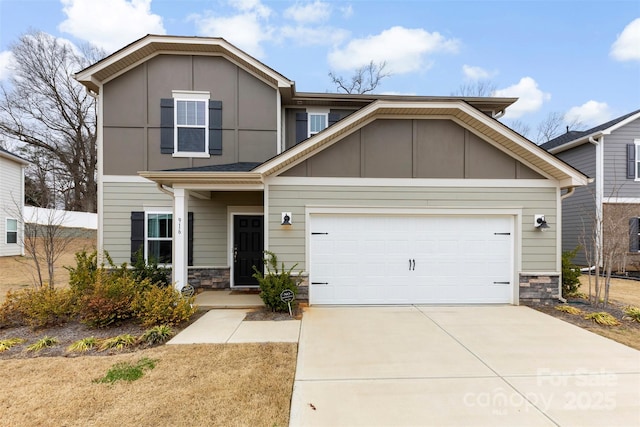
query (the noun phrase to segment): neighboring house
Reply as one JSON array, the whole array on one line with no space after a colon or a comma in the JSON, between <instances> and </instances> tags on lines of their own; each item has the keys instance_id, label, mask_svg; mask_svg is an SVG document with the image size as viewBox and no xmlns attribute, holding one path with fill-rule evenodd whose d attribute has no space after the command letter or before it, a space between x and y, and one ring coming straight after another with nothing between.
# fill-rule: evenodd
<instances>
[{"instance_id":1,"label":"neighboring house","mask_svg":"<svg viewBox=\"0 0 640 427\"><path fill-rule=\"evenodd\" d=\"M23 225L24 187L24 169L29 163L24 159L5 150L0 147L0 256L5 256L24 255L23 236Z\"/></svg>"},{"instance_id":2,"label":"neighboring house","mask_svg":"<svg viewBox=\"0 0 640 427\"><path fill-rule=\"evenodd\" d=\"M99 202L98 244L118 263L129 260L136 250L171 266L176 286L243 288L256 285L251 266L262 267L263 249L275 252L286 267L303 271L301 291L314 304L510 303L558 297L560 269L560 192L587 183L587 177L494 119L516 99L331 94L298 92L292 81L222 39L148 35L76 74L76 78L98 97ZM543 215L550 228L544 233L536 225L536 215Z\"/></svg>"},{"instance_id":3,"label":"neighboring house","mask_svg":"<svg viewBox=\"0 0 640 427\"><path fill-rule=\"evenodd\" d=\"M594 179L587 187L578 188L573 196L563 201L563 237L562 244L563 250L571 250L579 246L584 247L595 243L596 247L607 247L612 244L622 244L625 250L616 267L622 269L640 270L639 220L640 214L640 109L585 131L570 131L542 145L548 151ZM593 258L587 259L584 250L579 250L575 263L585 266L592 263Z\"/></svg>"}]
</instances>

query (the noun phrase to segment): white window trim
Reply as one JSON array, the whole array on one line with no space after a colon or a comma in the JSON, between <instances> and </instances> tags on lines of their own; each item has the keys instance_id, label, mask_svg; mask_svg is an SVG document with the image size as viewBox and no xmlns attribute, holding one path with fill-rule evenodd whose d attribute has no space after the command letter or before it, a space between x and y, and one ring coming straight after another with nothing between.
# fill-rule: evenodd
<instances>
[{"instance_id":1,"label":"white window trim","mask_svg":"<svg viewBox=\"0 0 640 427\"><path fill-rule=\"evenodd\" d=\"M5 221L5 244L10 245L18 245L19 241L19 223L18 219L14 218L6 218ZM9 243L8 240L8 234L10 231L8 225L9 221L15 221L16 225L15 234L16 232L16 242L14 243Z\"/></svg>"},{"instance_id":2,"label":"white window trim","mask_svg":"<svg viewBox=\"0 0 640 427\"><path fill-rule=\"evenodd\" d=\"M177 91L173 90L172 94L174 102L174 150L173 157L183 158L187 157L196 158L210 158L209 149L209 108L210 92L206 91ZM196 152L178 151L178 131L179 127L196 128L203 128L200 126L179 126L177 118L177 101L205 101L205 122L204 127L205 131L204 152Z\"/></svg>"},{"instance_id":3,"label":"white window trim","mask_svg":"<svg viewBox=\"0 0 640 427\"><path fill-rule=\"evenodd\" d=\"M148 254L148 244L149 240L148 231L148 219L149 215L153 215L160 214L164 215L166 214L170 215L173 222L173 210L151 210L145 211L144 226L144 259L147 263L149 259ZM152 241L172 241L172 261L173 259L173 237L169 238L152 238ZM172 263L159 263L158 261L158 265L164 267L168 267L172 266Z\"/></svg>"},{"instance_id":4,"label":"white window trim","mask_svg":"<svg viewBox=\"0 0 640 427\"><path fill-rule=\"evenodd\" d=\"M311 118L310 120L311 115L317 115L325 117L325 122L326 126L323 130L329 126L328 119L329 114L329 110L325 108L306 108L307 116L307 137L310 137L320 132L311 133Z\"/></svg>"},{"instance_id":5,"label":"white window trim","mask_svg":"<svg viewBox=\"0 0 640 427\"><path fill-rule=\"evenodd\" d=\"M638 171L640 163L640 139L636 139L634 140L635 148L635 181L640 181L639 171Z\"/></svg>"}]
</instances>

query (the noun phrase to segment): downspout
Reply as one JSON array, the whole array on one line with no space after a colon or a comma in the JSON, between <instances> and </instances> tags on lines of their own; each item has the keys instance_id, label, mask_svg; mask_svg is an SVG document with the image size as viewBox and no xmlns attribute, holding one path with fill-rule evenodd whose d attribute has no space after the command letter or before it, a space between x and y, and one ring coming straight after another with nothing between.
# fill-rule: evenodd
<instances>
[{"instance_id":1,"label":"downspout","mask_svg":"<svg viewBox=\"0 0 640 427\"><path fill-rule=\"evenodd\" d=\"M157 189L162 192L168 195L173 198L174 194L169 190L165 188L162 184L158 183L156 183Z\"/></svg>"},{"instance_id":2,"label":"downspout","mask_svg":"<svg viewBox=\"0 0 640 427\"><path fill-rule=\"evenodd\" d=\"M561 201L569 197L574 194L575 190L575 187L570 187L567 192L563 195L561 197Z\"/></svg>"},{"instance_id":3,"label":"downspout","mask_svg":"<svg viewBox=\"0 0 640 427\"><path fill-rule=\"evenodd\" d=\"M602 262L602 235L603 231L602 227L603 219L603 207L604 185L604 156L603 135L596 139L590 135L589 142L595 146L596 154L595 158L596 162L595 185L596 222L595 226L596 230L596 246L598 253L598 258L600 265Z\"/></svg>"},{"instance_id":4,"label":"downspout","mask_svg":"<svg viewBox=\"0 0 640 427\"><path fill-rule=\"evenodd\" d=\"M495 114L493 114L493 118L496 119L498 119L505 115L505 111L504 109Z\"/></svg>"}]
</instances>

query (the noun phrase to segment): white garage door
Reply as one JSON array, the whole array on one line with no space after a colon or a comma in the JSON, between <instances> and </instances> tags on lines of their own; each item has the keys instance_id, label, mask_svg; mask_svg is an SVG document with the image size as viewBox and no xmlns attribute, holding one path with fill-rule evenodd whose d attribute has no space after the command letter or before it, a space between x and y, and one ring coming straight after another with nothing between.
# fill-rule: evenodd
<instances>
[{"instance_id":1,"label":"white garage door","mask_svg":"<svg viewBox=\"0 0 640 427\"><path fill-rule=\"evenodd\" d=\"M511 303L513 298L513 216L400 216L312 214L310 218L310 241L309 296L311 304L417 304L476 303Z\"/></svg>"}]
</instances>

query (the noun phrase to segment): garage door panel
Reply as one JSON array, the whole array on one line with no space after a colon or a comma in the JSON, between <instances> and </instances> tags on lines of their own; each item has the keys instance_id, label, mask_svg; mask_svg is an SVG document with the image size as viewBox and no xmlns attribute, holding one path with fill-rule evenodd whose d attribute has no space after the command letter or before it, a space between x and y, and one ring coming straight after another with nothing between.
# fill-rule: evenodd
<instances>
[{"instance_id":1,"label":"garage door panel","mask_svg":"<svg viewBox=\"0 0 640 427\"><path fill-rule=\"evenodd\" d=\"M436 217L430 216L312 215L310 221L310 304L398 304L421 303L510 303L513 292L513 217L476 217L466 216ZM320 236L314 232L324 232Z\"/></svg>"}]
</instances>

